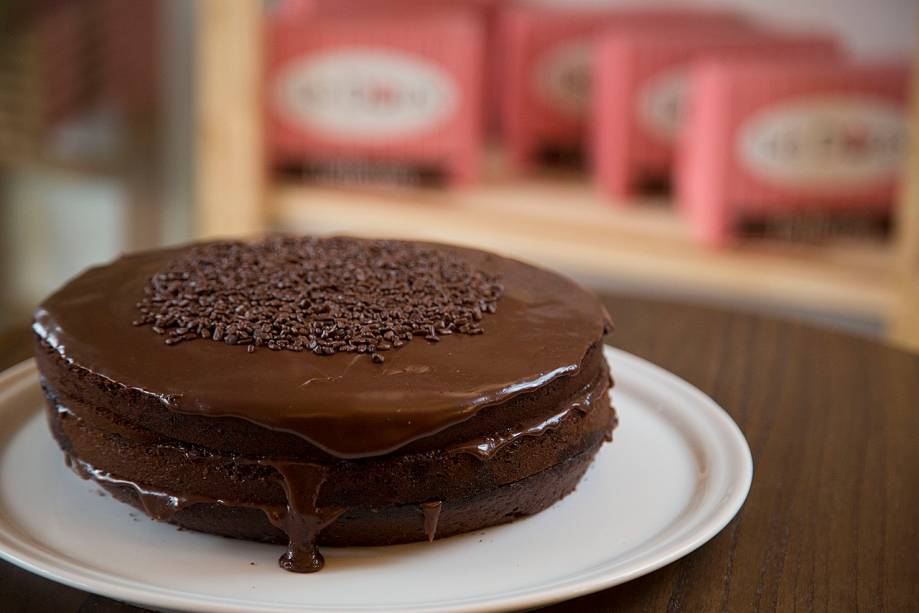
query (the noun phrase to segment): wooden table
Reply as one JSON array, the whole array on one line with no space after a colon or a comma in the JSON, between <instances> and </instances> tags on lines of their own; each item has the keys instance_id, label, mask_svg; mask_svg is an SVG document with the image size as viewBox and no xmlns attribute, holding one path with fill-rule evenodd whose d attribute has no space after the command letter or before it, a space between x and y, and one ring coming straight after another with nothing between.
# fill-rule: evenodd
<instances>
[{"instance_id":1,"label":"wooden table","mask_svg":"<svg viewBox=\"0 0 919 613\"><path fill-rule=\"evenodd\" d=\"M654 573L624 585L545 609L599 611L916 611L919 601L919 357L874 342L793 323L742 314L621 297L605 299L618 324L612 343L659 364L701 388L729 411L746 435L754 456L755 474L749 498L738 516L713 540L690 555ZM0 562L0 607L5 611L131 611L139 609L61 586ZM28 337L24 334L0 344L0 366L7 366L29 355Z\"/></svg>"}]
</instances>

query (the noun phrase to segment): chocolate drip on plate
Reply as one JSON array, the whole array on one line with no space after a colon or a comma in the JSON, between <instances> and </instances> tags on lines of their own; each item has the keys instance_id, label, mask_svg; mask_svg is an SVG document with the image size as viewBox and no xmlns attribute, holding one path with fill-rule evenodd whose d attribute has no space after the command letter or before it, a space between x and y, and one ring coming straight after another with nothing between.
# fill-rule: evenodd
<instances>
[{"instance_id":1,"label":"chocolate drip on plate","mask_svg":"<svg viewBox=\"0 0 919 613\"><path fill-rule=\"evenodd\" d=\"M436 535L437 526L442 507L442 501L432 501L423 503L419 505L424 515L424 527L425 533L429 542L433 541Z\"/></svg>"},{"instance_id":2,"label":"chocolate drip on plate","mask_svg":"<svg viewBox=\"0 0 919 613\"><path fill-rule=\"evenodd\" d=\"M315 544L316 538L320 531L340 516L345 509L336 507L320 509L317 505L320 490L327 477L327 469L320 465L278 461L266 461L265 463L274 467L283 476L283 484L287 500L286 508L268 508L264 509L269 521L287 534L289 540L288 549L279 559L279 565L284 569L292 572L307 573L317 572L324 567L324 559Z\"/></svg>"}]
</instances>

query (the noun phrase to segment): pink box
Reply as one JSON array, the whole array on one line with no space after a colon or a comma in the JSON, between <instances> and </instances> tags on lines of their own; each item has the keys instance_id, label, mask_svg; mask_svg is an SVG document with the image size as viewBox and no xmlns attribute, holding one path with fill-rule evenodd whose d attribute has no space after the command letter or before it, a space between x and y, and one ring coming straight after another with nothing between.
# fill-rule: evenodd
<instances>
[{"instance_id":1,"label":"pink box","mask_svg":"<svg viewBox=\"0 0 919 613\"><path fill-rule=\"evenodd\" d=\"M347 16L374 14L391 16L397 11L400 17L410 21L425 13L440 12L447 10L466 10L482 23L484 34L484 49L483 58L489 58L488 62L483 61L484 81L484 89L482 97L484 118L490 131L495 131L500 120L499 97L500 84L499 63L492 60L498 55L498 23L501 5L504 0L283 0L283 3L308 3L317 11L323 14Z\"/></svg>"},{"instance_id":2,"label":"pink box","mask_svg":"<svg viewBox=\"0 0 919 613\"><path fill-rule=\"evenodd\" d=\"M909 70L903 65L859 66L831 63L796 64L722 60L708 60L691 67L692 92L676 162L676 191L680 208L691 222L695 236L706 244L718 245L730 242L741 219L816 212L851 211L886 213L890 210L907 141L905 110Z\"/></svg>"},{"instance_id":3,"label":"pink box","mask_svg":"<svg viewBox=\"0 0 919 613\"><path fill-rule=\"evenodd\" d=\"M512 163L518 168L529 168L543 149L575 150L581 147L586 131L590 94L590 69L593 39L596 34L611 27L634 28L644 26L669 24L675 27L741 27L746 23L735 14L714 10L668 9L570 9L516 6L502 12L499 26L502 88L502 128L508 145Z\"/></svg>"},{"instance_id":4,"label":"pink box","mask_svg":"<svg viewBox=\"0 0 919 613\"><path fill-rule=\"evenodd\" d=\"M393 164L442 170L451 184L462 184L477 179L482 135L482 29L478 20L467 12L455 10L423 11L407 20L404 13L328 14L303 2L301 11L283 10L269 17L266 56L266 110L270 156L274 164Z\"/></svg>"},{"instance_id":5,"label":"pink box","mask_svg":"<svg viewBox=\"0 0 919 613\"><path fill-rule=\"evenodd\" d=\"M842 51L836 40L830 36L812 35L792 36L766 32L733 29L707 30L646 28L641 30L614 31L598 41L594 79L592 140L594 175L603 191L621 203L644 182L665 179L669 176L688 88L687 72L690 61L701 57L768 58L792 62L842 58Z\"/></svg>"}]
</instances>

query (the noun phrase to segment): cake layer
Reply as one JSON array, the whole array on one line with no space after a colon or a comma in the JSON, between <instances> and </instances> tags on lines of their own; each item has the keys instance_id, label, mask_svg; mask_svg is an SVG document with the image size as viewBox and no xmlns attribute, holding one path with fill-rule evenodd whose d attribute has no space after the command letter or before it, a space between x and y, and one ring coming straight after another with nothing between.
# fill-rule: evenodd
<instances>
[{"instance_id":1,"label":"cake layer","mask_svg":"<svg viewBox=\"0 0 919 613\"><path fill-rule=\"evenodd\" d=\"M609 325L608 315L592 294L570 280L542 269L481 251L441 245L346 239L278 239L278 250L292 243L317 256L289 263L291 280L298 283L327 269L312 260L332 257L341 244L352 250L362 245L368 250L410 251L405 266L424 256L434 263L417 274L427 283L442 283L430 276L445 267L500 280L502 293L499 300L475 309L477 336L458 333L417 337L388 352L383 363L353 352L319 356L311 351L269 350L254 339L233 345L213 341L209 315L196 320L198 332L183 329L185 337L203 338L170 345L148 325L132 325L141 315L138 305L165 284L181 289L168 301L177 308L210 298L187 280L211 261L188 264L190 270L150 285L196 249L209 249L207 245L156 251L123 257L108 265L90 269L61 288L36 310L33 327L37 335L74 369L57 377L45 368L61 368L40 357L39 366L61 393L71 393L62 382L87 388L79 398L116 410L133 411L136 418L171 422L176 430L195 428L231 447L243 446L258 430L228 425L229 421L193 421L181 417L232 417L309 441L327 454L346 459L382 455L425 438L432 449L446 441L430 441L435 434L470 419L487 408L509 402L521 395L540 392L585 370L588 382L603 359L598 346ZM263 310L272 303L271 293L288 290L259 287L224 288L231 298L208 311L217 314L242 309ZM405 274L396 267L354 272L343 262L329 260L342 271L341 292L351 291L361 275ZM414 316L429 311L420 295L426 285L404 295ZM334 302L327 279L314 290L303 288L303 305L318 291ZM109 404L90 397L99 389L114 397ZM313 313L308 326L318 325L325 315ZM227 271L211 274L208 283L217 283ZM244 243L232 243L232 253L245 252ZM262 255L275 249L259 242ZM280 329L289 324L261 324ZM367 300L355 298L364 309ZM594 364L582 363L590 355Z\"/></svg>"},{"instance_id":2,"label":"cake layer","mask_svg":"<svg viewBox=\"0 0 919 613\"><path fill-rule=\"evenodd\" d=\"M233 417L220 418L179 414L164 407L162 403L138 390L114 383L76 364L68 362L49 346L40 341L35 353L39 368L54 396L54 402L62 404L86 419L112 421L140 428L148 436L164 438L223 452L328 463L337 459L297 435L263 428L251 422ZM557 379L536 390L516 396L505 402L482 409L468 419L433 435L409 444L398 450L400 454L419 453L469 445L509 431L518 431L552 418L571 403L608 403L607 395L594 393L601 379L609 382L609 370L599 341L581 358L579 368L571 375Z\"/></svg>"},{"instance_id":3,"label":"cake layer","mask_svg":"<svg viewBox=\"0 0 919 613\"><path fill-rule=\"evenodd\" d=\"M509 522L542 511L573 491L601 445L602 439L583 452L534 475L478 494L433 505L406 504L383 507L361 506L349 507L318 533L317 544L329 546L365 546L388 545L443 538ZM254 507L200 500L185 504L160 518L187 529L241 539L287 544L288 536L267 518L272 511ZM169 492L140 492L134 485L94 476L92 466L73 464L77 474L93 480L117 499L150 515L150 496L169 500Z\"/></svg>"},{"instance_id":4,"label":"cake layer","mask_svg":"<svg viewBox=\"0 0 919 613\"><path fill-rule=\"evenodd\" d=\"M487 437L469 440L452 448L347 461L337 460L327 465L328 474L316 502L321 507L378 506L462 498L511 483L547 469L585 451L610 435L616 419L608 401L608 379L602 375L579 395L553 408L551 416L531 422L518 422ZM255 505L285 505L286 495L276 463L292 459L275 456L255 456L217 451L163 437L104 410L64 403L45 381L51 429L64 451L77 460L83 461L119 480L128 480L145 489L174 492L192 500L201 497Z\"/></svg>"}]
</instances>

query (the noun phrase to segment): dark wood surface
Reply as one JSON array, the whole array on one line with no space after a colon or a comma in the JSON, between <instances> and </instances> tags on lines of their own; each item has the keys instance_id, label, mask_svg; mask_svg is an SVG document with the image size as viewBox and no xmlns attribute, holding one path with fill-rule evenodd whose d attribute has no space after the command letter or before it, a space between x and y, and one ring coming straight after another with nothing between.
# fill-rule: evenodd
<instances>
[{"instance_id":1,"label":"dark wood surface","mask_svg":"<svg viewBox=\"0 0 919 613\"><path fill-rule=\"evenodd\" d=\"M803 611L919 611L919 358L870 340L838 334L800 324L736 313L622 297L605 299L618 324L611 343L663 366L707 392L733 416L749 440L756 466L752 489L742 511L718 536L692 554L645 577L605 591L549 607L544 611L686 611L690 612ZM4 611L134 611L139 609L64 587L0 562L0 608ZM7 366L29 356L28 336L16 333L0 345L0 366Z\"/></svg>"}]
</instances>

